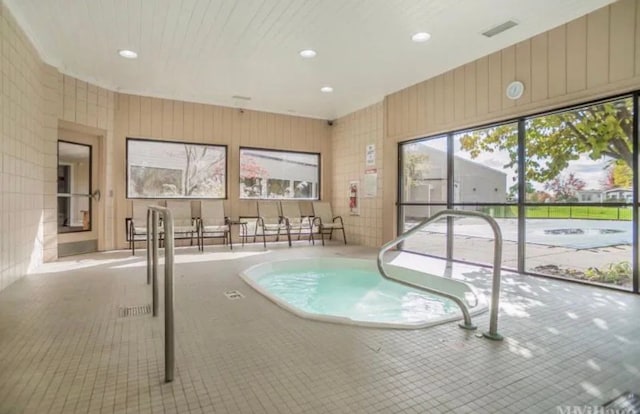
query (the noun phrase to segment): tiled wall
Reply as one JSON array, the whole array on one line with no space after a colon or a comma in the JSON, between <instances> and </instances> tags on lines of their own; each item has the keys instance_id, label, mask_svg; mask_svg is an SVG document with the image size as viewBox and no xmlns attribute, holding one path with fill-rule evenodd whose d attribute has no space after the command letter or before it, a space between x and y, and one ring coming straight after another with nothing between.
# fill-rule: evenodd
<instances>
[{"instance_id":1,"label":"tiled wall","mask_svg":"<svg viewBox=\"0 0 640 414\"><path fill-rule=\"evenodd\" d=\"M44 107L42 84L43 66L36 52L2 3L0 9L0 40L1 44L0 71L1 80L0 85L1 108L0 127L0 290L7 286L41 263L43 259L43 229L45 220L43 206L43 171L46 153L52 149L45 145L43 121Z\"/></svg>"},{"instance_id":2,"label":"tiled wall","mask_svg":"<svg viewBox=\"0 0 640 414\"><path fill-rule=\"evenodd\" d=\"M239 148L242 146L312 152L321 153L321 196L327 200L332 193L331 184L331 130L326 121L314 119L226 107L122 94L116 94L116 106L113 180L115 189L116 217L115 227L117 244L120 248L126 248L124 220L131 215L131 202L126 197L126 137L135 137L227 145L228 156L227 181L228 198L225 202L225 213L233 218L257 215L255 200L239 200Z\"/></svg>"},{"instance_id":3,"label":"tiled wall","mask_svg":"<svg viewBox=\"0 0 640 414\"><path fill-rule=\"evenodd\" d=\"M31 43L4 4L0 1L0 92L1 102L0 131L0 291L44 262L54 260L57 256L57 222L56 218L57 152L58 129L60 120L69 121L68 125L104 131L105 165L105 179L109 187L112 155L114 93L95 87L60 74L57 69L43 63ZM102 247L113 248L113 199L106 196L103 221L104 235Z\"/></svg>"},{"instance_id":4,"label":"tiled wall","mask_svg":"<svg viewBox=\"0 0 640 414\"><path fill-rule=\"evenodd\" d=\"M332 140L333 190L332 203L334 214L343 216L349 243L378 247L382 242L382 203L383 197L382 178L384 174L383 165L383 118L384 112L382 103L378 103L339 119L335 121L332 127ZM367 198L363 197L364 174L367 169L375 169L377 176L377 193L375 197ZM351 215L349 203L349 185L350 181L359 181L360 188L359 215ZM368 144L375 144L375 165L366 165L366 150Z\"/></svg>"},{"instance_id":5,"label":"tiled wall","mask_svg":"<svg viewBox=\"0 0 640 414\"><path fill-rule=\"evenodd\" d=\"M98 250L107 250L115 248L115 236L114 191L114 160L115 102L116 93L60 73L55 70L55 84L57 96L54 102L58 120L64 121L61 125L65 128L98 136L100 159L94 161L99 163L100 176L98 187L102 196L99 202L99 208L95 217L99 231Z\"/></svg>"}]
</instances>

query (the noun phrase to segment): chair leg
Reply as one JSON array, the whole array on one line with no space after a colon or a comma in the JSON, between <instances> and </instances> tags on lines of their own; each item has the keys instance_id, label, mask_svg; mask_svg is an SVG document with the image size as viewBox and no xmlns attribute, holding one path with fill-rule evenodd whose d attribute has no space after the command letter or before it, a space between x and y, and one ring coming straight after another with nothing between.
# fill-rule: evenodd
<instances>
[{"instance_id":1,"label":"chair leg","mask_svg":"<svg viewBox=\"0 0 640 414\"><path fill-rule=\"evenodd\" d=\"M344 227L342 227L343 237L345 246L347 243L346 236Z\"/></svg>"},{"instance_id":2,"label":"chair leg","mask_svg":"<svg viewBox=\"0 0 640 414\"><path fill-rule=\"evenodd\" d=\"M324 238L324 232L322 228L320 228L320 231L322 242L323 247L325 245Z\"/></svg>"},{"instance_id":3,"label":"chair leg","mask_svg":"<svg viewBox=\"0 0 640 414\"><path fill-rule=\"evenodd\" d=\"M287 228L287 232L288 242L289 247L293 246L292 245L290 230L291 229Z\"/></svg>"},{"instance_id":4,"label":"chair leg","mask_svg":"<svg viewBox=\"0 0 640 414\"><path fill-rule=\"evenodd\" d=\"M232 241L232 237L230 229L230 227L226 233L228 240L229 245L231 251L233 248Z\"/></svg>"},{"instance_id":5,"label":"chair leg","mask_svg":"<svg viewBox=\"0 0 640 414\"><path fill-rule=\"evenodd\" d=\"M263 244L263 245L266 250L266 232L264 228L264 225L263 228L263 234L262 232Z\"/></svg>"}]
</instances>

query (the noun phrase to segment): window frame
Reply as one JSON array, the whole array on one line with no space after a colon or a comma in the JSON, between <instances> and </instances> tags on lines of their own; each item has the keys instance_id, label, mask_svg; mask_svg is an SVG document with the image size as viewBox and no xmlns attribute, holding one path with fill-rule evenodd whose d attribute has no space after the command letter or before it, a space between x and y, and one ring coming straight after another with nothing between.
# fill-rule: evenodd
<instances>
[{"instance_id":1,"label":"window frame","mask_svg":"<svg viewBox=\"0 0 640 414\"><path fill-rule=\"evenodd\" d=\"M228 186L229 176L228 171L229 155L228 146L225 144L219 144L201 143L186 141L168 140L151 138L131 137L127 136L125 140L125 175L126 199L158 199L195 200L201 199L212 200L228 200ZM160 143L184 145L191 145L203 147L211 147L222 148L224 151L224 197L214 197L200 196L194 197L182 196L178 197L158 196L131 196L129 192L129 177L130 171L129 158L129 143L133 141L144 142Z\"/></svg>"},{"instance_id":2,"label":"window frame","mask_svg":"<svg viewBox=\"0 0 640 414\"><path fill-rule=\"evenodd\" d=\"M318 152L287 150L271 148L244 146L240 146L238 156L238 196L239 200L273 200L296 201L316 201L321 200L322 180L322 154ZM276 198L262 196L258 197L247 197L242 195L240 191L241 178L242 160L241 162L243 150L248 150L278 153L297 154L312 155L317 156L317 190L315 198L280 197ZM295 177L291 180L296 181Z\"/></svg>"}]
</instances>

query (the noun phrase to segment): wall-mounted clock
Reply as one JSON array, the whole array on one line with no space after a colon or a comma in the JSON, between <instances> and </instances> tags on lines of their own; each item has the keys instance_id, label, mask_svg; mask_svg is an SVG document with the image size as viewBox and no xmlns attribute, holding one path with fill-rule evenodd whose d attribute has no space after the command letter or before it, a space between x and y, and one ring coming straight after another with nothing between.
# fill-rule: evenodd
<instances>
[{"instance_id":1,"label":"wall-mounted clock","mask_svg":"<svg viewBox=\"0 0 640 414\"><path fill-rule=\"evenodd\" d=\"M514 100L515 100L519 99L522 95L524 91L524 85L522 82L518 81L513 81L507 86L506 91L506 95L509 99Z\"/></svg>"}]
</instances>

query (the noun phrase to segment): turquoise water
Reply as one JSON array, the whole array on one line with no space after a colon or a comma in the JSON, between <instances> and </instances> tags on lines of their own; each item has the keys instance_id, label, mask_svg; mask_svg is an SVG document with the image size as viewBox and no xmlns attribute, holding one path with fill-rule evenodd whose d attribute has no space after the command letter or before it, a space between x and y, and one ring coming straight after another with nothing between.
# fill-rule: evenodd
<instances>
[{"instance_id":1,"label":"turquoise water","mask_svg":"<svg viewBox=\"0 0 640 414\"><path fill-rule=\"evenodd\" d=\"M392 323L401 324L427 322L457 312L457 306L450 300L431 295L425 292L384 279L376 272L359 269L327 269L280 271L261 276L255 281L261 286L275 296L293 306L308 313L348 318L357 321Z\"/></svg>"}]
</instances>

